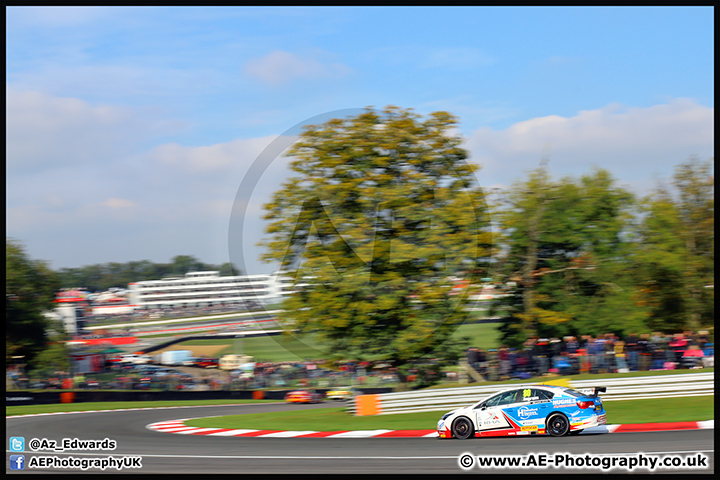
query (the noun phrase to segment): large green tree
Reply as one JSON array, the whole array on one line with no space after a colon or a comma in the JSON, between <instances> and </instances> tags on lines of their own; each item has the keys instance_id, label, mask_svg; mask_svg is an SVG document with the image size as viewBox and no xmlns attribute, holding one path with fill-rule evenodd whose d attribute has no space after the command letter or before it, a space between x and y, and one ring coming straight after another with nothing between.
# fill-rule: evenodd
<instances>
[{"instance_id":1,"label":"large green tree","mask_svg":"<svg viewBox=\"0 0 720 480\"><path fill-rule=\"evenodd\" d=\"M25 363L31 363L37 354L46 348L47 336L46 330L49 322L43 313L52 309L54 296L59 287L57 276L44 261L31 259L26 253L22 243L6 237L6 363L13 356L24 356Z\"/></svg>"},{"instance_id":2,"label":"large green tree","mask_svg":"<svg viewBox=\"0 0 720 480\"><path fill-rule=\"evenodd\" d=\"M467 154L460 146L462 139L453 132L457 119L445 112L434 112L425 118L398 107L388 107L380 111L367 108L362 114L307 127L289 152L294 176L285 182L266 207L267 232L265 261L278 262L295 280L296 292L285 300L283 317L302 333L315 332L326 345L326 354L336 357L383 358L398 366L435 351L442 356L441 347L464 319L466 296L450 294L459 277L469 281L481 274L489 255L490 237L484 195L474 176L475 166L465 162Z\"/></svg>"},{"instance_id":3,"label":"large green tree","mask_svg":"<svg viewBox=\"0 0 720 480\"><path fill-rule=\"evenodd\" d=\"M693 158L676 166L671 186L661 185L641 202L641 216L636 229L636 259L639 280L643 293L642 298L652 309L650 324L655 329L670 331L685 329L697 330L714 324L714 178L712 162L703 162Z\"/></svg>"},{"instance_id":4,"label":"large green tree","mask_svg":"<svg viewBox=\"0 0 720 480\"><path fill-rule=\"evenodd\" d=\"M509 296L504 299L507 316L501 328L503 341L516 346L533 334L544 336L585 333L622 332L642 327L647 313L635 299L637 292L632 283L628 244L624 236L627 229L634 198L629 192L617 185L608 171L599 168L577 179L570 177L553 180L545 167L529 173L526 179L518 181L502 195L502 201L496 205L496 219L499 231L498 242L503 250L498 267L502 277L513 285Z\"/></svg>"},{"instance_id":5,"label":"large green tree","mask_svg":"<svg viewBox=\"0 0 720 480\"><path fill-rule=\"evenodd\" d=\"M54 376L54 372L59 371L70 371L70 352L66 341L70 339L60 320L48 319L45 330L46 334L46 345L32 360L30 364L31 370L29 375L50 376Z\"/></svg>"}]
</instances>

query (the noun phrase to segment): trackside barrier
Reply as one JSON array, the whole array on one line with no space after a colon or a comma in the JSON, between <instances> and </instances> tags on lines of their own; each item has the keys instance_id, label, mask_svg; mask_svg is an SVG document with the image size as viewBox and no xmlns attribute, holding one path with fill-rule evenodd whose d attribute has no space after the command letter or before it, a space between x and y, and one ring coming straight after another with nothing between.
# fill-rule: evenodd
<instances>
[{"instance_id":1,"label":"trackside barrier","mask_svg":"<svg viewBox=\"0 0 720 480\"><path fill-rule=\"evenodd\" d=\"M438 411L447 411L472 404L505 388L522 388L524 384L508 384L428 390L412 392L397 392L374 395L359 395L349 402L348 409L356 415L376 415ZM610 379L602 378L592 380L570 381L570 388L580 389L603 385L608 390L601 395L602 401L611 401L637 399L668 398L708 395L714 395L714 372L706 373L666 375ZM549 380L548 384L555 383ZM373 411L378 413L366 413Z\"/></svg>"},{"instance_id":2,"label":"trackside barrier","mask_svg":"<svg viewBox=\"0 0 720 480\"><path fill-rule=\"evenodd\" d=\"M64 392L60 393L60 402L63 403L73 403L75 399L75 393L73 392Z\"/></svg>"}]
</instances>

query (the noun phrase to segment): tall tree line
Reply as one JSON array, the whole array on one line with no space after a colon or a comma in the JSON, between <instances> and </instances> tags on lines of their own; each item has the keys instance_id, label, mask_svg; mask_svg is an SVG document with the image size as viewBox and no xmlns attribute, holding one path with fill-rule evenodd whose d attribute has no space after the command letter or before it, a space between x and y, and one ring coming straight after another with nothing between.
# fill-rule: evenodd
<instances>
[{"instance_id":1,"label":"tall tree line","mask_svg":"<svg viewBox=\"0 0 720 480\"><path fill-rule=\"evenodd\" d=\"M170 263L154 263L146 260L123 263L110 263L73 268L67 268L56 271L50 269L47 262L31 258L22 243L16 239L6 238L6 363L26 362L31 365L48 358L57 365L63 355L58 353L58 339L64 339L63 327L43 314L53 309L55 296L60 289L83 287L91 291L102 291L112 287L125 288L132 281L158 279L168 276L183 275L189 271L216 270L222 275L240 275L239 271L230 263L215 265L204 263L191 256L185 255L175 256Z\"/></svg>"},{"instance_id":2,"label":"tall tree line","mask_svg":"<svg viewBox=\"0 0 720 480\"><path fill-rule=\"evenodd\" d=\"M205 263L192 256L186 255L177 255L168 263L155 263L148 260L133 261L122 263L112 262L72 268L61 268L57 272L61 288L84 288L94 292L106 290L111 287L126 288L129 283L144 280L156 280L170 276L182 276L191 271L219 271L221 275L240 275L239 270L231 263L216 265Z\"/></svg>"},{"instance_id":3,"label":"tall tree line","mask_svg":"<svg viewBox=\"0 0 720 480\"><path fill-rule=\"evenodd\" d=\"M494 216L500 253L494 276L509 287L507 296L494 305L504 316L501 331L504 343L517 346L530 336L553 336L608 333L626 334L634 332L693 330L714 325L714 178L711 162L702 162L693 158L678 165L670 184L659 185L649 195L638 198L617 183L608 171L599 168L579 178L552 179L546 167L539 168L501 194L494 204Z\"/></svg>"}]
</instances>

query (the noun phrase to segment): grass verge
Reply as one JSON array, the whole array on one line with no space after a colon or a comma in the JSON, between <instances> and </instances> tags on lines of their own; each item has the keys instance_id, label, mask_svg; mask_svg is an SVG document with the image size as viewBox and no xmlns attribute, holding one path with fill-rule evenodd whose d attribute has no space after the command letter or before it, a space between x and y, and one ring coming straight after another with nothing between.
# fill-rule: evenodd
<instances>
[{"instance_id":1,"label":"grass verge","mask_svg":"<svg viewBox=\"0 0 720 480\"><path fill-rule=\"evenodd\" d=\"M194 401L144 401L122 402L94 402L67 404L58 404L15 406L6 406L6 416L26 415L33 414L65 412L77 412L95 410L118 410L140 408L175 407L214 405L248 404L253 403L275 403L278 401L266 400L196 400Z\"/></svg>"},{"instance_id":2,"label":"grass verge","mask_svg":"<svg viewBox=\"0 0 720 480\"><path fill-rule=\"evenodd\" d=\"M430 412L357 417L346 413L343 407L330 408L219 417L189 420L185 423L190 426L203 427L241 429L333 431L378 429L403 430L415 430L434 429L439 418L444 412ZM660 423L686 421L701 421L714 419L714 396L617 401L605 402L609 424Z\"/></svg>"}]
</instances>

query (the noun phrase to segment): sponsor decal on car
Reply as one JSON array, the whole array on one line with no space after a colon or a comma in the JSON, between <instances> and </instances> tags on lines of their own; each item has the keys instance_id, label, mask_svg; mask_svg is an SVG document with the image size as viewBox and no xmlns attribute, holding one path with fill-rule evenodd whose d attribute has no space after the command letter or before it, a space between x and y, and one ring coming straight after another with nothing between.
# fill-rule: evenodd
<instances>
[{"instance_id":1,"label":"sponsor decal on car","mask_svg":"<svg viewBox=\"0 0 720 480\"><path fill-rule=\"evenodd\" d=\"M531 417L539 415L538 414L538 409L536 408L531 408L523 406L524 407L519 408L518 410L518 414L521 419L527 419Z\"/></svg>"}]
</instances>

